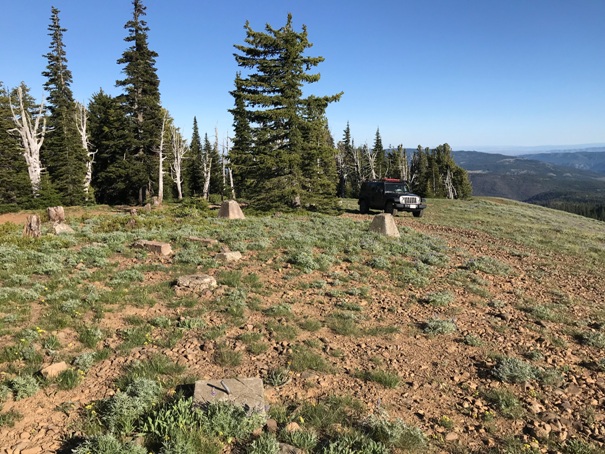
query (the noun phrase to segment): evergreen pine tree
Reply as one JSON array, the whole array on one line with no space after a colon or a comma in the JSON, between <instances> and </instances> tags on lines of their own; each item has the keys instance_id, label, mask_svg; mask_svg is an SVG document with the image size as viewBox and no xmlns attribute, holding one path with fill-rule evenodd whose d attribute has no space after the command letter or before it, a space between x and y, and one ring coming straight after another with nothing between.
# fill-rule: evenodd
<instances>
[{"instance_id":1,"label":"evergreen pine tree","mask_svg":"<svg viewBox=\"0 0 605 454\"><path fill-rule=\"evenodd\" d=\"M305 157L321 155L320 163L334 159L334 150L315 141L322 134L324 113L328 104L339 99L341 95L303 98L302 88L305 83L317 82L321 75L306 73L323 61L323 57L309 57L302 54L313 45L308 40L306 27L299 33L292 28L292 17L289 13L286 25L277 30L267 24L263 33L255 31L246 23L246 45L234 45L240 53L235 55L238 66L252 70L248 77L236 76L236 88L232 94L235 100L234 119L236 134L231 155L234 171L241 173L236 178L245 180L243 186L244 195L249 196L258 207L268 207L284 205L297 206L318 195L334 197L334 185L328 194L317 193L330 184L323 184L323 179L336 176L316 171L316 165L302 165ZM250 132L250 150L243 148L249 137L238 138L238 126L246 133Z\"/></svg>"},{"instance_id":2,"label":"evergreen pine tree","mask_svg":"<svg viewBox=\"0 0 605 454\"><path fill-rule=\"evenodd\" d=\"M377 128L374 143L372 148L372 152L375 156L375 167L377 178L381 178L385 177L388 171L387 167L387 161L385 151L382 142L380 133L379 128Z\"/></svg>"},{"instance_id":3,"label":"evergreen pine tree","mask_svg":"<svg viewBox=\"0 0 605 454\"><path fill-rule=\"evenodd\" d=\"M0 212L12 209L16 210L20 207L23 207L30 203L33 197L32 190L28 174L27 165L23 153L18 135L10 132L15 126L13 121L10 107L11 97L7 88L0 81Z\"/></svg>"},{"instance_id":4,"label":"evergreen pine tree","mask_svg":"<svg viewBox=\"0 0 605 454\"><path fill-rule=\"evenodd\" d=\"M125 41L131 44L118 61L119 65L124 65L123 71L125 78L116 82L116 86L123 87L125 92L120 98L130 122L130 128L132 132L132 148L127 152L135 159L128 159L130 165L128 169L129 178L132 185L131 192L138 193L138 198L140 203L153 194L157 182L158 164L156 149L160 141L160 132L163 118L160 103L159 79L156 72L155 64L157 53L148 48L148 29L146 22L141 18L145 15L146 8L141 0L133 0L133 18L124 25L129 32Z\"/></svg>"},{"instance_id":5,"label":"evergreen pine tree","mask_svg":"<svg viewBox=\"0 0 605 454\"><path fill-rule=\"evenodd\" d=\"M80 135L76 123L76 106L70 86L72 82L72 74L68 68L63 34L67 30L60 27L59 10L53 7L51 11L51 23L48 28L51 39L50 52L45 55L48 61L47 70L42 73L47 79L44 86L48 93L47 99L49 115L48 124L48 133L42 149L42 159L48 171L52 183L59 192L64 205L74 205L81 204L85 200L84 187L87 155L86 150L82 147Z\"/></svg>"},{"instance_id":6,"label":"evergreen pine tree","mask_svg":"<svg viewBox=\"0 0 605 454\"><path fill-rule=\"evenodd\" d=\"M237 72L235 82L235 89L229 93L234 97L235 108L230 111L234 118L233 122L234 134L233 143L229 154L229 158L235 187L238 192L245 195L254 193L254 182L257 181L250 176L256 171L253 168L255 161L253 147L252 130L247 115L243 84L240 73Z\"/></svg>"},{"instance_id":7,"label":"evergreen pine tree","mask_svg":"<svg viewBox=\"0 0 605 454\"><path fill-rule=\"evenodd\" d=\"M219 149L219 145L218 138L215 138L215 141L210 151L211 170L210 181L209 194L219 194L223 195L225 189L223 185L222 161L221 156Z\"/></svg>"},{"instance_id":8,"label":"evergreen pine tree","mask_svg":"<svg viewBox=\"0 0 605 454\"><path fill-rule=\"evenodd\" d=\"M129 181L135 158L131 152L133 140L124 108L118 99L111 96L101 90L94 94L88 107L89 113L88 125L91 149L97 151L93 168L92 183L97 201L104 204L137 203L137 193L132 191L132 186Z\"/></svg>"},{"instance_id":9,"label":"evergreen pine tree","mask_svg":"<svg viewBox=\"0 0 605 454\"><path fill-rule=\"evenodd\" d=\"M194 117L192 135L190 147L190 158L188 161L188 192L190 196L198 197L202 195L203 189L202 151L202 146L196 117Z\"/></svg>"}]
</instances>

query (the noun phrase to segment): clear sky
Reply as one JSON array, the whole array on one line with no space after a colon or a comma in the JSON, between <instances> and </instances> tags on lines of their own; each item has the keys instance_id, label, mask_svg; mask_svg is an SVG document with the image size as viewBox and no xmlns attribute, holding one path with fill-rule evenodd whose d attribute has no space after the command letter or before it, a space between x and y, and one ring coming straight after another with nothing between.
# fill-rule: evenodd
<instances>
[{"instance_id":1,"label":"clear sky","mask_svg":"<svg viewBox=\"0 0 605 454\"><path fill-rule=\"evenodd\" d=\"M234 103L229 94L238 68L233 57L233 44L244 44L246 19L255 30L262 30L267 22L276 29L285 24L288 11L292 13L296 30L306 23L312 47L307 54L326 58L317 68L323 78L306 91L318 95L345 92L340 102L330 105L327 114L334 139L340 141L348 120L356 145L372 144L378 127L384 145L433 146L447 142L455 149L479 149L483 146L524 146L605 143L605 0L226 0L209 2L192 0L146 0L150 48L159 53L157 65L163 106L167 108L186 137L190 137L193 116L197 116L201 132L213 137L215 126L221 138L231 133L232 118L227 111ZM77 100L86 101L100 88L111 94L119 94L114 81L123 77L116 61L127 47L124 25L132 16L132 0L0 0L3 19L0 28L0 81L11 88L24 81L39 100L43 95L43 76L50 39L47 28L50 23L51 5L59 8L69 66L73 74L73 90Z\"/></svg>"}]
</instances>

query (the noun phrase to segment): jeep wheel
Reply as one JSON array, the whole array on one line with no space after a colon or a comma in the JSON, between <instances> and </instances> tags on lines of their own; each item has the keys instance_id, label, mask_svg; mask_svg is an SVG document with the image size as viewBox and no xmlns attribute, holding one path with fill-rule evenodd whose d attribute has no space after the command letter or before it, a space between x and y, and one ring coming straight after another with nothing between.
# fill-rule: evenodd
<instances>
[{"instance_id":1,"label":"jeep wheel","mask_svg":"<svg viewBox=\"0 0 605 454\"><path fill-rule=\"evenodd\" d=\"M369 211L369 206L367 200L361 200L359 203L359 209L361 214L367 214Z\"/></svg>"},{"instance_id":2,"label":"jeep wheel","mask_svg":"<svg viewBox=\"0 0 605 454\"><path fill-rule=\"evenodd\" d=\"M398 212L399 211L395 208L394 207L392 202L390 200L386 205L384 211L394 216L396 216Z\"/></svg>"},{"instance_id":3,"label":"jeep wheel","mask_svg":"<svg viewBox=\"0 0 605 454\"><path fill-rule=\"evenodd\" d=\"M423 210L418 210L420 211L414 211L413 214L414 217L422 217L423 215Z\"/></svg>"}]
</instances>

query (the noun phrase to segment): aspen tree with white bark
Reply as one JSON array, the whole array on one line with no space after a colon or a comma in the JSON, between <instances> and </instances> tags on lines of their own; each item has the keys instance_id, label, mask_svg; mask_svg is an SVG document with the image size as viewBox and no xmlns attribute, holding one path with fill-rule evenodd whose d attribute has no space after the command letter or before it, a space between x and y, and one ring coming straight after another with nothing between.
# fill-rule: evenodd
<instances>
[{"instance_id":1,"label":"aspen tree with white bark","mask_svg":"<svg viewBox=\"0 0 605 454\"><path fill-rule=\"evenodd\" d=\"M16 126L9 132L14 132L19 135L23 149L23 155L27 164L28 172L31 184L33 196L37 197L39 193L41 181L41 174L43 169L40 157L40 151L44 141L47 130L47 121L43 102L40 103L37 113L32 116L25 106L25 98L27 94L22 85L17 88L17 94L18 112L16 112L12 102L9 102L13 122Z\"/></svg>"},{"instance_id":2,"label":"aspen tree with white bark","mask_svg":"<svg viewBox=\"0 0 605 454\"><path fill-rule=\"evenodd\" d=\"M212 166L211 146L208 137L207 132L204 138L204 143L202 149L201 159L202 169L203 182L202 193L202 197L207 201L209 197L210 182L211 178Z\"/></svg>"},{"instance_id":3,"label":"aspen tree with white bark","mask_svg":"<svg viewBox=\"0 0 605 454\"><path fill-rule=\"evenodd\" d=\"M373 180L377 179L376 167L376 163L378 155L378 151L374 148L370 149L365 143L362 148L362 152L365 157L367 161L370 174L370 178Z\"/></svg>"},{"instance_id":4,"label":"aspen tree with white bark","mask_svg":"<svg viewBox=\"0 0 605 454\"><path fill-rule=\"evenodd\" d=\"M76 126L80 135L83 149L86 151L87 160L86 161L86 171L84 179L84 192L86 201L92 200L91 191L92 174L95 154L96 154L98 150L92 151L87 128L88 112L84 104L76 102L76 110L75 114Z\"/></svg>"},{"instance_id":5,"label":"aspen tree with white bark","mask_svg":"<svg viewBox=\"0 0 605 454\"><path fill-rule=\"evenodd\" d=\"M166 159L164 152L165 133L165 129L168 116L168 112L166 110L163 118L162 125L160 135L160 140L157 153L159 157L158 162L158 203L162 204L164 196L164 186L163 182L164 172L164 164L163 164Z\"/></svg>"},{"instance_id":6,"label":"aspen tree with white bark","mask_svg":"<svg viewBox=\"0 0 605 454\"><path fill-rule=\"evenodd\" d=\"M171 165L171 175L177 189L177 195L179 202L183 197L183 191L182 189L183 183L184 157L188 151L186 141L182 136L179 129L175 126L171 126L171 144L173 157L173 161Z\"/></svg>"}]
</instances>

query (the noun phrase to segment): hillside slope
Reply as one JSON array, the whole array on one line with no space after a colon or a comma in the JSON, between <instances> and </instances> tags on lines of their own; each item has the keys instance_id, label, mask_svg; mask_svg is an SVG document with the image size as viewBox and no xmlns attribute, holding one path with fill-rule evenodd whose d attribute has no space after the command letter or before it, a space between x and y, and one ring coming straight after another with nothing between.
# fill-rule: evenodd
<instances>
[{"instance_id":1,"label":"hillside slope","mask_svg":"<svg viewBox=\"0 0 605 454\"><path fill-rule=\"evenodd\" d=\"M471 151L457 151L453 153L456 163L467 170L473 186L473 194L481 196L503 197L521 201L534 199L541 194L562 195L577 194L579 198L590 198L605 202L605 177L600 174L570 167L566 167L531 159Z\"/></svg>"},{"instance_id":2,"label":"hillside slope","mask_svg":"<svg viewBox=\"0 0 605 454\"><path fill-rule=\"evenodd\" d=\"M429 452L558 453L597 452L605 446L605 363L602 356L605 345L605 233L601 222L508 200L475 198L469 201L430 200L424 218L396 217L402 238L387 238L367 231L374 216L358 214L354 199L343 202L348 212L338 217L317 214L262 216L235 221L216 219L216 213L175 206L138 215L133 222L127 214L67 210L67 220L77 233L61 237L46 234L39 240L23 241L20 226L5 224L0 228L0 322L0 369L10 390L1 415L22 414L22 418L0 428L0 445L8 451L53 452L75 446L84 439L109 431L115 399L138 375L160 382L170 402L178 384L189 385L199 378L262 377L265 381L267 403L279 429L276 437L294 443L286 428L292 421L319 440L311 452L319 452L331 443L379 443L388 450L405 447L412 452ZM16 394L13 380L60 359L72 364L79 378L69 386L58 380L42 383L45 388L29 396ZM218 289L198 295L176 295L173 284L177 277L201 271L218 279ZM158 452L161 446L135 417L122 435ZM168 241L176 253L168 258L130 248L137 239ZM227 439L223 432L204 435L210 444L214 439L228 452L250 444L254 438ZM368 432L369 414L394 421L389 432ZM216 254L229 249L243 252L242 261L222 263ZM407 431L408 439L393 435L398 419L423 432ZM81 357L94 352L96 359L85 368ZM212 239L217 243L194 241L190 237ZM190 438L199 433L188 426Z\"/></svg>"},{"instance_id":3,"label":"hillside slope","mask_svg":"<svg viewBox=\"0 0 605 454\"><path fill-rule=\"evenodd\" d=\"M605 148L602 147L598 148L594 148L584 151L565 151L531 154L526 154L519 156L528 159L537 160L542 162L546 162L561 166L571 167L577 169L584 170L600 174L605 175Z\"/></svg>"}]
</instances>

